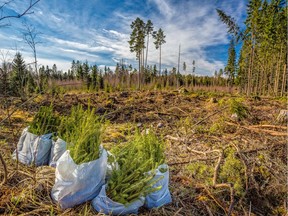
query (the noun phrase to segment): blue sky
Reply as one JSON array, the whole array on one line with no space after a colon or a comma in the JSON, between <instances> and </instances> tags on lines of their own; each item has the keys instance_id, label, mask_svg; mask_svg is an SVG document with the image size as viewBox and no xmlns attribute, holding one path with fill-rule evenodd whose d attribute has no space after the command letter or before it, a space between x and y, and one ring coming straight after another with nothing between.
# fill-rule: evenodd
<instances>
[{"instance_id":1,"label":"blue sky","mask_svg":"<svg viewBox=\"0 0 288 216\"><path fill-rule=\"evenodd\" d=\"M91 64L96 64L101 67L107 64L112 70L121 59L137 68L137 61L134 53L130 53L128 41L131 30L130 25L138 16L146 22L149 18L153 22L155 30L162 28L166 37L166 42L162 47L162 67L170 70L173 66L177 67L179 43L181 46L181 66L185 60L188 72L192 71L192 60L196 61L196 73L203 75L213 75L214 71L224 67L226 63L229 40L225 25L221 23L216 12L216 8L222 9L235 18L238 23L243 23L246 9L246 1L242 0L105 0L41 0L33 9L34 13L19 19L3 20L0 25L9 24L10 26L0 28L0 49L2 58L12 59L16 51L20 51L24 56L26 63L33 62L33 55L31 50L23 40L22 34L24 30L23 22L33 25L39 33L38 38L40 43L36 45L39 65L47 65L51 67L55 62L59 70L66 70L70 68L72 60L87 61ZM12 14L16 12L22 12L29 4L30 0L15 0L2 10L3 15ZM154 44L150 42L149 49L148 64L158 64L160 51L155 49ZM1 5L8 0L0 0Z\"/></svg>"}]
</instances>

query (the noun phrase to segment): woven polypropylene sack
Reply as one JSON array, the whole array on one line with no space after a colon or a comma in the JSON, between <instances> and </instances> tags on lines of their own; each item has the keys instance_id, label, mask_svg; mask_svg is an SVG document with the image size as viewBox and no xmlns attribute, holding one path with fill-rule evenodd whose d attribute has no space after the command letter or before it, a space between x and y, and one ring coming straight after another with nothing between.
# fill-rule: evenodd
<instances>
[{"instance_id":1,"label":"woven polypropylene sack","mask_svg":"<svg viewBox=\"0 0 288 216\"><path fill-rule=\"evenodd\" d=\"M145 202L144 206L149 209L153 208L157 208L170 203L172 202L171 195L169 189L169 169L168 165L164 164L161 164L156 170L156 174L152 181L159 179L159 181L157 181L153 187L156 187L161 186L161 189L157 191L153 192L149 194L145 197ZM165 170L164 174L163 172L162 174L161 170Z\"/></svg>"},{"instance_id":2,"label":"woven polypropylene sack","mask_svg":"<svg viewBox=\"0 0 288 216\"><path fill-rule=\"evenodd\" d=\"M20 162L27 165L35 164L36 166L47 165L48 165L52 143L52 134L38 135L33 134L28 131L28 127L23 130L23 131L20 137L17 145L17 149L13 152L13 156L12 154L13 159L17 159L17 152L15 151L18 151L18 158L19 162Z\"/></svg>"},{"instance_id":3,"label":"woven polypropylene sack","mask_svg":"<svg viewBox=\"0 0 288 216\"><path fill-rule=\"evenodd\" d=\"M106 185L103 185L100 192L98 196L92 200L92 205L97 212L100 212L109 215L109 214L116 215L139 214L138 213L138 209L142 206L143 206L145 199L144 197L140 197L136 200L129 204L125 205L114 201L107 197L106 192Z\"/></svg>"},{"instance_id":4,"label":"woven polypropylene sack","mask_svg":"<svg viewBox=\"0 0 288 216\"><path fill-rule=\"evenodd\" d=\"M71 208L79 204L83 203L96 197L100 191L101 187L105 184L105 180L107 165L107 153L105 149L101 149L99 159L89 162L78 165L74 162L70 155L70 151L68 150L61 156L57 162L55 176L56 176L55 183L52 189L51 195L53 200L59 204L62 209Z\"/></svg>"},{"instance_id":5,"label":"woven polypropylene sack","mask_svg":"<svg viewBox=\"0 0 288 216\"><path fill-rule=\"evenodd\" d=\"M52 141L52 145L51 149L49 162L49 166L56 167L56 164L59 159L64 153L67 149L67 143L63 140L59 138L58 137L56 141Z\"/></svg>"}]
</instances>

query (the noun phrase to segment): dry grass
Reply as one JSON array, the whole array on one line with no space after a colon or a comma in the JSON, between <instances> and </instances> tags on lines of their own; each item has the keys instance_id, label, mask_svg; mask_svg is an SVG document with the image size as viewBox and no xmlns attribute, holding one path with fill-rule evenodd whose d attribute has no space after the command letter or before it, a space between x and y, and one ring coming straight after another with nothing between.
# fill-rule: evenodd
<instances>
[{"instance_id":1,"label":"dry grass","mask_svg":"<svg viewBox=\"0 0 288 216\"><path fill-rule=\"evenodd\" d=\"M217 103L213 103L209 98L214 97L219 101L226 95L189 93L144 91L142 92L133 92L104 94L74 94L58 95L58 98L44 95L41 101L37 100L31 101L16 112L4 125L0 125L0 151L3 156L8 168L8 181L0 187L0 214L9 215L97 215L89 202L64 211L51 201L50 192L55 180L54 168L48 167L30 167L22 165L11 159L11 155L16 146L21 130L26 126L27 122L40 105L49 105L52 99L58 112L64 115L70 112L71 107L80 103L86 106L90 105L96 108L98 113L110 121L103 145L109 148L119 144L119 140L125 142L129 134L134 132L137 122L140 129L150 128L163 137L168 145L166 153L170 169L170 189L173 199L172 204L153 210L140 209L140 215L224 215L228 213L231 202L229 189L223 188L216 188L204 182L199 181L199 175L195 176L187 166L200 162L213 170L217 164L218 155L210 150L234 149L236 157L245 168L243 196L235 197L235 202L233 208L233 215L265 215L283 215L287 213L285 202L287 190L287 154L286 141L287 123L280 124L276 122L277 114L286 106L285 102L267 98L257 101L248 98L244 99L251 115L242 121L236 121L230 118L231 114L227 109L219 110L223 108ZM6 115L8 110L1 108L0 113L0 122ZM0 180L3 180L3 167L0 163ZM219 164L220 170L225 161L225 157ZM19 103L11 104L10 111ZM217 173L217 183L222 183Z\"/></svg>"}]
</instances>

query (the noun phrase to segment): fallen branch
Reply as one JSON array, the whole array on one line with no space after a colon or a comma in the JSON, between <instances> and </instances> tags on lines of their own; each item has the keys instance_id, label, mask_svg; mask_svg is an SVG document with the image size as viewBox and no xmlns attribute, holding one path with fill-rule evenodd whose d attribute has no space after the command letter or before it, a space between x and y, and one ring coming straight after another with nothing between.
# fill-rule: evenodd
<instances>
[{"instance_id":1,"label":"fallen branch","mask_svg":"<svg viewBox=\"0 0 288 216\"><path fill-rule=\"evenodd\" d=\"M258 128L261 126L244 126L238 125L234 123L225 121L226 124L236 126L249 130L254 131L260 133L267 133L272 136L287 136L287 132L281 132L272 130L262 129ZM275 129L277 127L276 125Z\"/></svg>"},{"instance_id":2,"label":"fallen branch","mask_svg":"<svg viewBox=\"0 0 288 216\"><path fill-rule=\"evenodd\" d=\"M207 211L209 216L213 216L213 214L208 205L203 201L202 202L202 203L205 207Z\"/></svg>"},{"instance_id":3,"label":"fallen branch","mask_svg":"<svg viewBox=\"0 0 288 216\"><path fill-rule=\"evenodd\" d=\"M217 114L228 108L228 106L223 107L222 109L218 110L215 112L207 116L190 127L192 128L198 125L204 121L212 116Z\"/></svg>"},{"instance_id":4,"label":"fallen branch","mask_svg":"<svg viewBox=\"0 0 288 216\"><path fill-rule=\"evenodd\" d=\"M261 133L267 133L273 136L287 136L287 132L280 132L271 130L263 129L256 128L250 127L243 127L246 129Z\"/></svg>"},{"instance_id":5,"label":"fallen branch","mask_svg":"<svg viewBox=\"0 0 288 216\"><path fill-rule=\"evenodd\" d=\"M178 137L174 137L170 135L166 135L165 138L175 141L184 142L187 140L184 138Z\"/></svg>"},{"instance_id":6,"label":"fallen branch","mask_svg":"<svg viewBox=\"0 0 288 216\"><path fill-rule=\"evenodd\" d=\"M268 146L255 149L248 150L244 151L240 151L240 153L244 154L257 152L260 151L272 150L272 149L274 150L279 147L285 147L285 148L287 147L287 143L278 143L280 144L275 144L271 146Z\"/></svg>"},{"instance_id":7,"label":"fallen branch","mask_svg":"<svg viewBox=\"0 0 288 216\"><path fill-rule=\"evenodd\" d=\"M174 216L176 216L182 211L183 207L181 207L178 211L174 213ZM163 208L163 210L164 210L164 209ZM181 215L181 214L180 213L180 215Z\"/></svg>"},{"instance_id":8,"label":"fallen branch","mask_svg":"<svg viewBox=\"0 0 288 216\"><path fill-rule=\"evenodd\" d=\"M35 215L39 215L39 213L43 214L43 212L51 211L50 210L51 207L47 205L43 205L47 208L42 207L44 208L42 208L34 209L34 210L24 213L23 213L18 216L22 216Z\"/></svg>"},{"instance_id":9,"label":"fallen branch","mask_svg":"<svg viewBox=\"0 0 288 216\"><path fill-rule=\"evenodd\" d=\"M206 155L208 153L217 152L219 153L218 160L214 169L214 171L212 183L213 184L212 187L215 188L220 188L224 187L225 188L229 188L230 192L230 203L228 211L228 214L224 208L223 209L228 216L230 216L231 215L234 207L235 201L235 197L234 199L235 194L234 185L231 183L217 183L218 176L220 168L221 163L224 155L223 150L212 150L204 152L199 151L190 149L192 150L190 151L200 154L202 154Z\"/></svg>"},{"instance_id":10,"label":"fallen branch","mask_svg":"<svg viewBox=\"0 0 288 216\"><path fill-rule=\"evenodd\" d=\"M235 198L234 197L235 193L233 184L231 183L224 183L220 184L217 184L213 186L216 188L223 188L221 187L229 188L230 190L230 205L228 210L228 214L226 215L230 216L232 213L235 202Z\"/></svg>"},{"instance_id":11,"label":"fallen branch","mask_svg":"<svg viewBox=\"0 0 288 216\"><path fill-rule=\"evenodd\" d=\"M199 154L202 154L206 156L208 154L216 152L220 154L221 154L221 150L217 150L219 149L204 151L205 152L201 151L195 150L188 147L186 148L191 152Z\"/></svg>"},{"instance_id":12,"label":"fallen branch","mask_svg":"<svg viewBox=\"0 0 288 216\"><path fill-rule=\"evenodd\" d=\"M244 156L241 152L241 151L238 146L234 143L232 141L232 145L236 148L237 152L237 153L239 156L245 168L244 170L245 176L245 192L246 194L249 188L248 181L248 163L246 158L244 158ZM241 199L245 197L243 195L243 197Z\"/></svg>"},{"instance_id":13,"label":"fallen branch","mask_svg":"<svg viewBox=\"0 0 288 216\"><path fill-rule=\"evenodd\" d=\"M204 187L204 189L210 198L224 211L227 216L227 210L225 208L223 203L214 196L212 194L208 188L206 187Z\"/></svg>"},{"instance_id":14,"label":"fallen branch","mask_svg":"<svg viewBox=\"0 0 288 216\"><path fill-rule=\"evenodd\" d=\"M180 111L181 112L183 112L186 116L190 115L188 113L178 107L172 107L167 110L170 111L174 109L176 109Z\"/></svg>"},{"instance_id":15,"label":"fallen branch","mask_svg":"<svg viewBox=\"0 0 288 216\"><path fill-rule=\"evenodd\" d=\"M272 125L253 125L248 127L253 128L263 128L261 127L266 128L273 128L287 130L287 126Z\"/></svg>"},{"instance_id":16,"label":"fallen branch","mask_svg":"<svg viewBox=\"0 0 288 216\"><path fill-rule=\"evenodd\" d=\"M1 152L0 155L0 160L3 166L4 170L4 177L2 183L1 181L1 185L5 184L7 181L8 172L6 164L4 158L3 159Z\"/></svg>"},{"instance_id":17,"label":"fallen branch","mask_svg":"<svg viewBox=\"0 0 288 216\"><path fill-rule=\"evenodd\" d=\"M217 159L215 158L219 158L217 157L219 156L211 158L202 158L186 161L180 162L168 163L169 167L170 166L180 165L187 164L200 161L211 161Z\"/></svg>"},{"instance_id":18,"label":"fallen branch","mask_svg":"<svg viewBox=\"0 0 288 216\"><path fill-rule=\"evenodd\" d=\"M219 157L216 165L214 169L213 180L213 186L216 186L217 184L217 180L220 167L221 162L223 159L223 151L218 150L219 154Z\"/></svg>"},{"instance_id":19,"label":"fallen branch","mask_svg":"<svg viewBox=\"0 0 288 216\"><path fill-rule=\"evenodd\" d=\"M161 115L165 115L177 117L179 119L181 117L187 117L187 115L182 115L170 113L160 112L156 112L156 114Z\"/></svg>"},{"instance_id":20,"label":"fallen branch","mask_svg":"<svg viewBox=\"0 0 288 216\"><path fill-rule=\"evenodd\" d=\"M8 119L21 107L28 102L38 97L42 92L40 92L40 93L32 97L31 97L27 100L14 109L12 112L7 115L7 117L0 121L0 125Z\"/></svg>"}]
</instances>

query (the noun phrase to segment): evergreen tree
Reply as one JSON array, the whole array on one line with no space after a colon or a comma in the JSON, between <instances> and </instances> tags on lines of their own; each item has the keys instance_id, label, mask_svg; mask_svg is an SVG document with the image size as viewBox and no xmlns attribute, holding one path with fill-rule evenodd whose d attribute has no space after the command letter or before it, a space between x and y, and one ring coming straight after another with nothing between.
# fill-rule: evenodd
<instances>
[{"instance_id":1,"label":"evergreen tree","mask_svg":"<svg viewBox=\"0 0 288 216\"><path fill-rule=\"evenodd\" d=\"M48 79L51 77L47 76L45 69L45 67L43 66L39 68L39 76L41 77L40 84L41 82L41 86L43 86L43 81L45 84L46 79L48 83ZM52 79L53 77L53 71L52 73Z\"/></svg>"},{"instance_id":2,"label":"evergreen tree","mask_svg":"<svg viewBox=\"0 0 288 216\"><path fill-rule=\"evenodd\" d=\"M92 88L95 90L98 85L97 84L98 74L98 70L97 65L93 65L95 66L92 66L91 75Z\"/></svg>"},{"instance_id":3,"label":"evergreen tree","mask_svg":"<svg viewBox=\"0 0 288 216\"><path fill-rule=\"evenodd\" d=\"M228 79L228 84L231 91L232 85L233 85L236 71L236 54L234 42L234 41L233 37L230 42L230 44L228 54L228 61L225 70L225 74L227 75Z\"/></svg>"},{"instance_id":4,"label":"evergreen tree","mask_svg":"<svg viewBox=\"0 0 288 216\"><path fill-rule=\"evenodd\" d=\"M77 66L75 60L73 60L71 66L71 78L72 76L74 80L75 75L76 77L77 71Z\"/></svg>"},{"instance_id":5,"label":"evergreen tree","mask_svg":"<svg viewBox=\"0 0 288 216\"><path fill-rule=\"evenodd\" d=\"M195 64L195 60L193 60L192 63L192 73L194 74L196 69Z\"/></svg>"},{"instance_id":6,"label":"evergreen tree","mask_svg":"<svg viewBox=\"0 0 288 216\"><path fill-rule=\"evenodd\" d=\"M136 58L137 58L139 62L138 81L138 89L140 89L140 80L141 66L141 62L142 52L145 47L145 24L138 16L135 21L133 21L131 25L132 33L131 32L129 43L130 47L130 51L136 53Z\"/></svg>"},{"instance_id":7,"label":"evergreen tree","mask_svg":"<svg viewBox=\"0 0 288 216\"><path fill-rule=\"evenodd\" d=\"M102 70L100 70L99 76L96 78L98 79L97 82L99 85L99 89L102 89L103 91L104 87L104 80L102 72Z\"/></svg>"},{"instance_id":8,"label":"evergreen tree","mask_svg":"<svg viewBox=\"0 0 288 216\"><path fill-rule=\"evenodd\" d=\"M32 73L31 70L28 70L28 80L27 85L28 93L34 93L36 90L36 85L37 87L35 80L35 78Z\"/></svg>"},{"instance_id":9,"label":"evergreen tree","mask_svg":"<svg viewBox=\"0 0 288 216\"><path fill-rule=\"evenodd\" d=\"M8 95L10 93L9 90L9 81L8 76L10 71L9 71L8 67L8 63L4 60L1 65L0 68L0 95Z\"/></svg>"},{"instance_id":10,"label":"evergreen tree","mask_svg":"<svg viewBox=\"0 0 288 216\"><path fill-rule=\"evenodd\" d=\"M87 59L83 64L82 68L83 70L83 78L87 78L89 74L89 65Z\"/></svg>"},{"instance_id":11,"label":"evergreen tree","mask_svg":"<svg viewBox=\"0 0 288 216\"><path fill-rule=\"evenodd\" d=\"M87 88L88 90L90 87L91 81L91 77L89 73L89 68L90 70L89 65L87 59L83 64L82 66L83 80L85 80Z\"/></svg>"},{"instance_id":12,"label":"evergreen tree","mask_svg":"<svg viewBox=\"0 0 288 216\"><path fill-rule=\"evenodd\" d=\"M187 86L187 82L186 78L187 74L186 73L187 67L186 62L183 62L183 65L184 77L183 76L184 81L186 84Z\"/></svg>"},{"instance_id":13,"label":"evergreen tree","mask_svg":"<svg viewBox=\"0 0 288 216\"><path fill-rule=\"evenodd\" d=\"M164 43L166 43L165 39L166 35L165 37L163 30L160 28L158 31L153 33L153 36L155 40L154 42L156 50L157 49L159 48L160 51L159 56L159 73L161 73L161 48Z\"/></svg>"},{"instance_id":14,"label":"evergreen tree","mask_svg":"<svg viewBox=\"0 0 288 216\"><path fill-rule=\"evenodd\" d=\"M222 13L218 13L222 21L228 25L230 34L232 33L242 40L242 45L238 62L236 82L240 87L240 92L245 92L248 96L252 94L267 95L283 95L287 90L287 84L286 80L287 72L287 64L286 60L287 56L287 51L286 47L287 39L287 8L284 0L249 0L247 6L247 16L245 22L244 21L246 28L240 31L234 19L226 15L222 10Z\"/></svg>"},{"instance_id":15,"label":"evergreen tree","mask_svg":"<svg viewBox=\"0 0 288 216\"><path fill-rule=\"evenodd\" d=\"M186 62L183 62L183 69L185 75L186 73L186 71L187 67Z\"/></svg>"},{"instance_id":16,"label":"evergreen tree","mask_svg":"<svg viewBox=\"0 0 288 216\"><path fill-rule=\"evenodd\" d=\"M45 75L46 78L48 78L46 79L51 78L52 74L51 70L47 64L45 71L44 68L44 66L41 67L42 71L44 71Z\"/></svg>"},{"instance_id":17,"label":"evergreen tree","mask_svg":"<svg viewBox=\"0 0 288 216\"><path fill-rule=\"evenodd\" d=\"M76 64L76 70L77 78L82 80L83 82L84 79L84 75L82 65L80 61L77 61Z\"/></svg>"},{"instance_id":18,"label":"evergreen tree","mask_svg":"<svg viewBox=\"0 0 288 216\"><path fill-rule=\"evenodd\" d=\"M57 74L57 68L56 64L53 64L52 69L52 78L54 79L58 79L59 78Z\"/></svg>"},{"instance_id":19,"label":"evergreen tree","mask_svg":"<svg viewBox=\"0 0 288 216\"><path fill-rule=\"evenodd\" d=\"M28 74L26 68L25 62L20 52L17 52L14 58L12 63L12 67L13 69L10 83L13 94L19 96L23 99L27 98L26 97L25 87L27 86Z\"/></svg>"},{"instance_id":20,"label":"evergreen tree","mask_svg":"<svg viewBox=\"0 0 288 216\"><path fill-rule=\"evenodd\" d=\"M241 39L242 33L241 34L240 29L235 20L235 19L228 15L222 10L218 9L216 9L217 12L221 21L227 25L228 29L228 33L232 34L233 35L237 38L237 42L239 38L240 39Z\"/></svg>"},{"instance_id":21,"label":"evergreen tree","mask_svg":"<svg viewBox=\"0 0 288 216\"><path fill-rule=\"evenodd\" d=\"M148 52L149 42L149 36L152 34L153 30L153 24L151 20L148 20L146 25L145 28L145 33L147 37L147 41L146 52L145 67L146 69L147 65Z\"/></svg>"}]
</instances>

